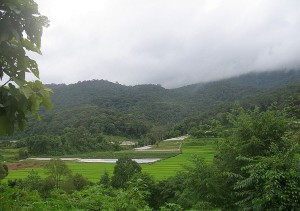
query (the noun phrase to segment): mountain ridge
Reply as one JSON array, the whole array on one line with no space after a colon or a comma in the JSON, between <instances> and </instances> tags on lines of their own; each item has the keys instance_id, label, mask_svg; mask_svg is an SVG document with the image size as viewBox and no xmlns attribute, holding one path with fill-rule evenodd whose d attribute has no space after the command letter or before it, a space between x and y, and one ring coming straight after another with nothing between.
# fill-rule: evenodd
<instances>
[{"instance_id":1,"label":"mountain ridge","mask_svg":"<svg viewBox=\"0 0 300 211\"><path fill-rule=\"evenodd\" d=\"M174 89L167 89L159 85L149 84L144 84L133 86L127 86L103 80L84 81L69 85L49 85L48 87L53 89L54 93L52 99L54 106L53 110L49 111L42 111L42 121L38 122L31 120L28 122L28 126L23 133L17 133L17 137L25 137L38 134L59 135L63 134L69 128L76 128L83 127L90 133L102 133L110 135L117 135L137 137L143 136L150 132L153 128L158 127L170 128L186 119L205 115L210 117L229 110L236 101L240 101L242 105L246 107L257 106L265 108L276 101L280 104L284 103L290 95L299 95L300 91L300 71L292 71L284 71L272 73L252 73L228 79L206 83L195 84Z\"/></svg>"}]
</instances>

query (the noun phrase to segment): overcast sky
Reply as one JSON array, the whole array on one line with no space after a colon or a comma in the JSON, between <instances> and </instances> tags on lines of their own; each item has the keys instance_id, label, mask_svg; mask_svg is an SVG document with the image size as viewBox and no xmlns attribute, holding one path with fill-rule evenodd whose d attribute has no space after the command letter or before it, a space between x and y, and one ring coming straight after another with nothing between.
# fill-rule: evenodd
<instances>
[{"instance_id":1,"label":"overcast sky","mask_svg":"<svg viewBox=\"0 0 300 211\"><path fill-rule=\"evenodd\" d=\"M128 85L132 85L148 83L159 84L167 88L172 88L194 83L219 79L253 71L300 68L300 0L294 0L84 0L35 0L39 5L39 11L50 19L50 27L44 30L42 45L43 56L35 57L39 64L41 79L44 83L75 83L79 81L97 79L103 79Z\"/></svg>"}]
</instances>

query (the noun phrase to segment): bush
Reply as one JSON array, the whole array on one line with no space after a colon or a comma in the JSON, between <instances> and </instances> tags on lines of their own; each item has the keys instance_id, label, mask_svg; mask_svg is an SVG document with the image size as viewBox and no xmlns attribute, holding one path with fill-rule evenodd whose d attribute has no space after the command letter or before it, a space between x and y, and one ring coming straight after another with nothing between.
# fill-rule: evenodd
<instances>
[{"instance_id":1,"label":"bush","mask_svg":"<svg viewBox=\"0 0 300 211\"><path fill-rule=\"evenodd\" d=\"M77 174L70 174L67 179L67 180L62 183L61 188L68 193L70 193L74 191L75 190L79 191L83 189L87 186L91 184L89 180L88 182L88 179L84 177L80 174L76 173Z\"/></svg>"},{"instance_id":2,"label":"bush","mask_svg":"<svg viewBox=\"0 0 300 211\"><path fill-rule=\"evenodd\" d=\"M22 148L20 150L19 148L18 155L18 159L21 160L28 158L28 151L26 149Z\"/></svg>"}]
</instances>

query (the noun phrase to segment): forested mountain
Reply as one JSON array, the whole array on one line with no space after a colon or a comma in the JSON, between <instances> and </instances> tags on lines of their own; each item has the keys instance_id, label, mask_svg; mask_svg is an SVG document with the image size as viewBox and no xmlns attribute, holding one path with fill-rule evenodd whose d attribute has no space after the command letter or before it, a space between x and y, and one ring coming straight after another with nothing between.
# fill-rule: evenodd
<instances>
[{"instance_id":1,"label":"forested mountain","mask_svg":"<svg viewBox=\"0 0 300 211\"><path fill-rule=\"evenodd\" d=\"M290 70L285 70L281 71L277 71L259 72L254 72L236 77L235 77L227 79L224 80L234 84L245 86L255 87L260 89L273 88L284 86L288 84L291 84L299 82L300 75L300 71Z\"/></svg>"},{"instance_id":2,"label":"forested mountain","mask_svg":"<svg viewBox=\"0 0 300 211\"><path fill-rule=\"evenodd\" d=\"M24 133L16 133L15 138L25 137L35 135L63 135L68 128L84 128L91 134L100 134L118 135L134 137L146 136L155 127L170 128L181 123L185 119L192 119L220 115L230 109L235 101L239 101L243 106L248 107L256 105L265 108L274 102L282 103L286 101L289 96L300 94L300 71L291 70L287 71L251 73L237 77L206 83L196 84L174 89L166 89L158 85L145 84L145 85L127 86L103 80L96 80L79 82L75 84L67 85L61 84L57 85L53 84L47 86L54 91L52 98L54 106L53 111L42 112L42 122L29 121Z\"/></svg>"}]
</instances>

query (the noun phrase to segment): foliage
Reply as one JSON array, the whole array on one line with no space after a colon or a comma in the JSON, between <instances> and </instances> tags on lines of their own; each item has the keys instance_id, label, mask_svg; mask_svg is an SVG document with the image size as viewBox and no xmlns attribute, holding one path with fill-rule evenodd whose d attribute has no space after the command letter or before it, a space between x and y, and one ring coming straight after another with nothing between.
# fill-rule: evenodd
<instances>
[{"instance_id":1,"label":"foliage","mask_svg":"<svg viewBox=\"0 0 300 211\"><path fill-rule=\"evenodd\" d=\"M290 97L289 98L287 101L287 105L288 105L286 109L288 114L292 117L295 117L296 119L300 119L300 94L298 94L300 93L296 94Z\"/></svg>"},{"instance_id":2,"label":"foliage","mask_svg":"<svg viewBox=\"0 0 300 211\"><path fill-rule=\"evenodd\" d=\"M268 155L270 151L270 147L273 142L275 144L282 149L282 148L286 147L286 141L282 138L284 134L287 129L287 124L289 121L283 112L275 110L269 110L262 112L260 112L258 107L253 111L248 112L242 109L238 111L238 116L230 115L229 116L230 121L233 125L234 135L231 139L238 148L241 155L249 156Z\"/></svg>"},{"instance_id":3,"label":"foliage","mask_svg":"<svg viewBox=\"0 0 300 211\"><path fill-rule=\"evenodd\" d=\"M285 105L287 100L290 96L299 95L300 89L299 83L300 79L299 71L283 71L279 72L252 74L220 81L198 85L192 85L176 89L169 90L155 85L125 86L102 80L85 81L69 85L47 85L55 91L52 100L55 106L53 111L43 114L43 121L37 123L29 118L28 126L22 134L20 133L15 134L15 138L21 138L38 135L43 135L62 136L67 128L71 129L83 126L89 133L94 134L115 135L138 138L143 136L145 140L156 143L156 141L151 132L155 127L161 127L164 131L163 137L172 137L189 133L190 131L195 132L195 136L200 137L220 135L218 130L210 120L215 119L225 126L228 122L226 118L226 113L232 109L236 101L239 101L242 106L248 109L252 109L256 106L260 106L265 111L272 103L277 102L280 109ZM206 131L211 131L213 134L205 134ZM247 80L247 86L242 84ZM268 84L267 89L263 84Z\"/></svg>"},{"instance_id":4,"label":"foliage","mask_svg":"<svg viewBox=\"0 0 300 211\"><path fill-rule=\"evenodd\" d=\"M39 106L52 107L49 98L51 90L44 87L40 81L28 82L25 78L25 74L30 73L39 78L37 63L26 55L29 51L40 53L42 31L48 24L47 18L39 14L37 4L32 0L3 0L0 4L0 78L3 82L0 86L0 133L13 134L16 122L21 131L28 119L28 126L23 135L18 132L14 138L24 138L29 153L37 155L45 154L58 155L95 152L117 157L127 152L131 157L119 158L114 168L114 174L110 182L109 173L105 172L101 178L100 184L93 185L80 174L71 174L67 165L59 159L52 159L44 168L49 177L42 179L35 170L23 179L9 180L8 185L0 184L0 210L177 210L216 210L298 210L300 206L299 125L299 91L300 71L254 74L203 84L198 84L170 90L154 85L125 86L104 81L85 81L70 85L48 85L57 92L52 98L57 109L42 115L43 121L37 124L29 116L29 112L39 119ZM141 138L140 144L150 144L165 145L161 141L164 137L181 135L188 133L195 137L205 137L205 139L185 141L182 154L152 165L144 165L142 174L140 165L130 159L134 156L158 156L153 152L143 155L130 151L112 153L108 151L119 150L118 144L111 144L102 134ZM8 175L8 167L0 162L0 180ZM153 171L166 180L156 182L146 173ZM28 155L24 147L19 152L19 157L24 159ZM91 164L98 181L100 169ZM183 170L171 178L166 177L183 168L182 164L187 165ZM234 110L236 99L243 107ZM186 160L193 154L198 154L190 163ZM84 168L76 164L69 164L74 168ZM268 108L277 101L277 108ZM225 139L209 139L209 137L221 137ZM215 145L218 144L218 151L215 156ZM162 157L169 157L166 152ZM112 171L112 165L107 166Z\"/></svg>"},{"instance_id":5,"label":"foliage","mask_svg":"<svg viewBox=\"0 0 300 211\"><path fill-rule=\"evenodd\" d=\"M152 207L154 206L152 206L155 202L155 194L154 192L155 182L152 176L148 175L150 174L139 172L141 173L137 173L129 180L128 185L126 189L129 190L131 190L139 193L138 197L143 200L149 205Z\"/></svg>"},{"instance_id":6,"label":"foliage","mask_svg":"<svg viewBox=\"0 0 300 211\"><path fill-rule=\"evenodd\" d=\"M0 160L0 182L1 180L1 179L5 178L8 174L8 169L7 165L3 164L2 163Z\"/></svg>"},{"instance_id":7,"label":"foliage","mask_svg":"<svg viewBox=\"0 0 300 211\"><path fill-rule=\"evenodd\" d=\"M55 182L56 188L60 188L61 180L63 176L68 176L66 175L70 174L70 171L66 164L60 159L58 158L52 158L46 165L45 167L46 171L50 178L53 178Z\"/></svg>"},{"instance_id":8,"label":"foliage","mask_svg":"<svg viewBox=\"0 0 300 211\"><path fill-rule=\"evenodd\" d=\"M158 210L163 211L179 211L183 210L180 205L179 205L175 203L167 203L163 206L159 208L161 209Z\"/></svg>"},{"instance_id":9,"label":"foliage","mask_svg":"<svg viewBox=\"0 0 300 211\"><path fill-rule=\"evenodd\" d=\"M253 111L245 111L243 108L233 112L234 114L229 115L233 135L220 145L220 150L215 159L215 163L220 170L228 177L227 190L235 194L233 208L236 204L240 209L271 210L294 210L299 204L299 163L296 157L298 150L298 143L285 136L289 130L288 123L290 121L282 111L271 109L265 111L261 111L257 108Z\"/></svg>"},{"instance_id":10,"label":"foliage","mask_svg":"<svg viewBox=\"0 0 300 211\"><path fill-rule=\"evenodd\" d=\"M42 186L42 180L40 176L39 176L37 171L32 170L25 179L19 181L18 184L23 190L27 190L31 191L36 190L40 190L40 189Z\"/></svg>"},{"instance_id":11,"label":"foliage","mask_svg":"<svg viewBox=\"0 0 300 211\"><path fill-rule=\"evenodd\" d=\"M139 164L135 161L131 160L130 158L124 157L123 158L119 158L114 168L114 175L113 175L111 183L113 187L118 188L122 188L126 187L126 184L135 173L141 172L141 168Z\"/></svg>"},{"instance_id":12,"label":"foliage","mask_svg":"<svg viewBox=\"0 0 300 211\"><path fill-rule=\"evenodd\" d=\"M37 191L31 191L25 190L18 188L12 188L3 184L0 184L0 197L1 201L0 206L0 210L43 210L43 207L44 208L42 199L38 193Z\"/></svg>"},{"instance_id":13,"label":"foliage","mask_svg":"<svg viewBox=\"0 0 300 211\"><path fill-rule=\"evenodd\" d=\"M169 177L168 179L162 180L157 182L153 188L153 195L152 200L150 204L155 210L158 210L160 206L161 207L167 204L172 204L177 203L178 199L178 195L183 191L183 185L184 179L180 176L183 174L179 173L177 176L173 177Z\"/></svg>"},{"instance_id":14,"label":"foliage","mask_svg":"<svg viewBox=\"0 0 300 211\"><path fill-rule=\"evenodd\" d=\"M37 191L27 191L17 188L10 188L1 184L0 188L1 190L0 195L1 199L0 208L2 210L22 210L26 209L33 210L142 210L150 210L146 202L138 196L144 197L138 190L134 189L124 190L106 189L101 186L96 185L88 187L86 189L69 194L59 190L52 191L45 199L41 198Z\"/></svg>"},{"instance_id":15,"label":"foliage","mask_svg":"<svg viewBox=\"0 0 300 211\"><path fill-rule=\"evenodd\" d=\"M15 124L17 123L19 129L24 130L29 111L38 119L40 118L38 111L41 105L47 108L52 107L49 97L51 90L46 88L39 80L33 81L27 81L25 77L27 73L32 73L35 77L39 78L39 72L37 63L26 55L28 51L41 54L41 39L43 28L48 26L48 19L39 13L37 4L32 0L26 0L22 1L16 0L3 0L0 4L0 81L6 80L0 85L0 133L11 135L14 131Z\"/></svg>"},{"instance_id":16,"label":"foliage","mask_svg":"<svg viewBox=\"0 0 300 211\"><path fill-rule=\"evenodd\" d=\"M135 158L162 158L161 161L150 164L139 164L142 168L142 172L147 173L154 177L157 180L162 180L175 175L176 172L184 170L183 165L190 165L192 164L191 160L192 156L196 154L202 157L207 162L211 163L217 150L217 143L222 141L222 139L212 138L204 138L202 139L188 139L183 142L183 149L181 154L179 151L164 151L166 152L158 151L145 151L125 150L110 152L112 151L102 152L92 152L84 154L77 154L70 156L75 158L79 157L84 158L106 158L117 159L126 156L132 159ZM115 164L109 163L92 163L70 162L66 162L67 165L72 172L81 174L88 178L91 181L96 183L99 182L100 177L106 170L112 176ZM29 172L28 169L20 169L15 171L11 171L7 179L25 178ZM161 142L158 150L163 149L170 150L178 150L180 143L170 141L172 142ZM44 175L44 169L35 169L39 171L40 175ZM68 158L70 155L66 155Z\"/></svg>"},{"instance_id":17,"label":"foliage","mask_svg":"<svg viewBox=\"0 0 300 211\"><path fill-rule=\"evenodd\" d=\"M191 208L198 210L213 210L225 204L230 202L231 199L227 196L226 186L224 182L225 178L219 170L215 165L206 163L203 158L196 156L193 159L193 165L189 167L186 167L187 171L186 174L176 175L184 181L182 185L182 193L178 197L178 201L184 209Z\"/></svg>"},{"instance_id":18,"label":"foliage","mask_svg":"<svg viewBox=\"0 0 300 211\"><path fill-rule=\"evenodd\" d=\"M68 193L70 193L76 190L79 191L83 189L87 186L91 184L90 183L88 179L84 177L80 174L78 173L74 173L76 174L68 174L67 179L63 181L61 185L61 189L67 192Z\"/></svg>"},{"instance_id":19,"label":"foliage","mask_svg":"<svg viewBox=\"0 0 300 211\"><path fill-rule=\"evenodd\" d=\"M107 188L108 187L109 187L111 182L110 179L108 171L105 170L105 171L101 177L99 183L100 184Z\"/></svg>"},{"instance_id":20,"label":"foliage","mask_svg":"<svg viewBox=\"0 0 300 211\"><path fill-rule=\"evenodd\" d=\"M243 177L236 182L234 187L240 199L237 203L241 209L270 210L297 210L300 205L300 171L299 160L295 158L296 153L300 151L293 147L285 151L280 150L276 145L271 145L272 156L260 157L248 161L250 162L241 169L247 173L247 176Z\"/></svg>"},{"instance_id":21,"label":"foliage","mask_svg":"<svg viewBox=\"0 0 300 211\"><path fill-rule=\"evenodd\" d=\"M224 138L204 138L198 139L192 138L183 142L183 152L176 156L151 165L143 165L143 174L140 166L127 158L118 160L112 179L112 186L108 184L109 178L108 173L103 175L101 185L89 185L81 175L65 176L58 188L54 189L53 176L42 180L34 174L23 180L22 185L11 185L15 188L2 187L0 195L4 202L0 206L7 208L9 203L14 203L13 208L17 210L23 206L34 210L137 210L141 209L170 210L297 210L300 205L300 187L299 146L300 136L297 116L298 100L294 98L290 101L283 101L275 107L267 108L268 102L263 99L262 108L256 108L249 105L244 108L237 108L228 102L223 108L217 109L203 115L188 119L174 128L169 134L178 134L188 132L201 132L209 130L214 131L216 135ZM59 143L60 150L70 152L88 151L94 146L102 146L103 140L101 136L101 132L113 133L121 130L123 122L129 127L123 127L127 134L139 134L137 127L131 127L133 118L126 118L131 104L123 105L115 99L111 103L117 111L105 112L98 107L87 105L83 112L72 119L72 112L81 110L69 110L69 125L64 125L63 121L56 116L55 122L52 115L47 116L49 122L58 123L60 133L53 127L49 127L57 134L49 137L53 138L53 142L44 140L45 134L40 134L41 144L37 137L32 146L31 150L36 148L45 153L50 149L55 149L55 143ZM99 173L106 169L112 173L113 164L109 165L83 164L69 163L70 168L93 173L94 181L99 181ZM105 156L118 157L128 152L131 157L138 156L147 156L131 151L88 153L84 156ZM208 103L221 101L225 97L217 92L222 88L226 88L226 83L219 84L216 88L214 83L209 85L215 94ZM146 129L148 134L143 133L142 137L145 143L151 140L151 136L155 137L155 129L161 128L153 125ZM99 118L103 118L110 126L102 128ZM235 90L234 86L228 86L224 93L226 95ZM156 175L156 182L144 172ZM288 95L285 91L279 91L279 96ZM162 88L150 87L154 90L164 92ZM236 99L240 93L247 93L243 90L231 98ZM206 95L201 91L197 92L201 98ZM194 154L198 155L188 163L187 161ZM33 181L37 181L41 189L36 191L37 186ZM167 177L180 170L178 174L170 178ZM156 137L163 135L159 129ZM159 147L164 147L165 142L161 142ZM150 152L152 158L158 154ZM72 146L69 150L62 146ZM231 108L231 114L225 113ZM96 118L90 118L94 112ZM95 141L100 134L99 142ZM194 93L189 89L190 96ZM80 117L83 121L75 120ZM187 166L182 169L182 164ZM135 117L140 120L144 118ZM296 85L294 91L298 89ZM84 86L88 85L87 81ZM27 195L31 194L32 198Z\"/></svg>"},{"instance_id":22,"label":"foliage","mask_svg":"<svg viewBox=\"0 0 300 211\"><path fill-rule=\"evenodd\" d=\"M87 129L82 126L76 128L65 128L65 134L61 136L55 136L37 135L29 137L26 140L27 145L29 153L33 155L59 155L81 153L85 153L93 151L103 151L116 150L118 149L118 145L110 143L104 139L104 137L100 134L96 134L94 135L88 132Z\"/></svg>"},{"instance_id":23,"label":"foliage","mask_svg":"<svg viewBox=\"0 0 300 211\"><path fill-rule=\"evenodd\" d=\"M127 158L119 159L115 169L112 181L123 181L120 186L98 185L85 186L79 191L75 191L74 184L69 176L59 187L67 192L59 190L48 192L47 199L40 199L36 194L38 205L20 200L16 202L16 208L22 205L35 207L40 206L47 210L55 209L66 210L76 210L80 209L91 210L136 210L140 209L169 210L214 210L218 209L227 210L297 210L300 204L299 149L299 137L289 119L284 112L272 109L261 111L257 108L251 111L243 109L234 110L228 116L229 120L227 128L232 135L224 139L207 138L203 139L190 139L185 142L182 155L166 160L175 160L177 164L184 159L187 166L175 176L167 179L155 182L148 174L138 173L141 168L134 162ZM218 143L218 151L213 162L207 162L203 158L204 151L199 151L200 147L206 150ZM196 152L200 155L194 157L190 165L185 160ZM35 190L27 188L20 190L30 193ZM5 191L20 191L19 187ZM23 184L32 184L32 179ZM107 182L108 173L103 176ZM4 199L12 201L11 196ZM163 164L163 161L153 165ZM161 171L157 167L155 171Z\"/></svg>"},{"instance_id":24,"label":"foliage","mask_svg":"<svg viewBox=\"0 0 300 211\"><path fill-rule=\"evenodd\" d=\"M22 148L20 148L18 152L18 159L20 160L28 158L28 151L26 149Z\"/></svg>"}]
</instances>

